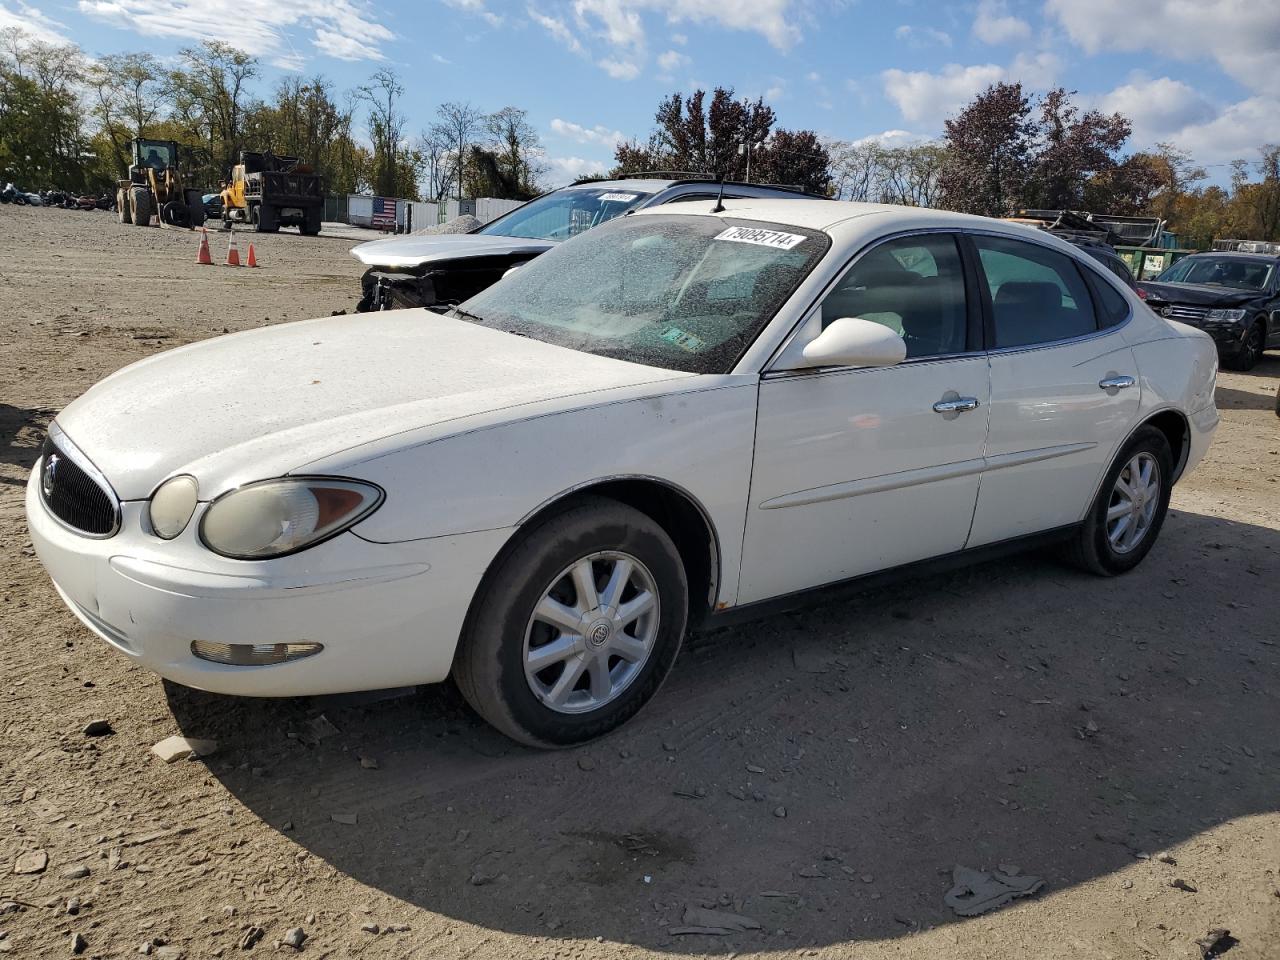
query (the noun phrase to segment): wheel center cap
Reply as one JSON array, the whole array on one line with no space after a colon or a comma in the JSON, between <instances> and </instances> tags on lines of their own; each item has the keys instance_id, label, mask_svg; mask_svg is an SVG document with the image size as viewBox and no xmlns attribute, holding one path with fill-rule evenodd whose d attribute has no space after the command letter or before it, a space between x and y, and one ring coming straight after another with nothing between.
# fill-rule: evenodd
<instances>
[{"instance_id":1,"label":"wheel center cap","mask_svg":"<svg viewBox=\"0 0 1280 960\"><path fill-rule=\"evenodd\" d=\"M606 620L599 620L592 624L588 629L586 633L586 637L594 647L602 647L611 639L613 631L611 623Z\"/></svg>"}]
</instances>

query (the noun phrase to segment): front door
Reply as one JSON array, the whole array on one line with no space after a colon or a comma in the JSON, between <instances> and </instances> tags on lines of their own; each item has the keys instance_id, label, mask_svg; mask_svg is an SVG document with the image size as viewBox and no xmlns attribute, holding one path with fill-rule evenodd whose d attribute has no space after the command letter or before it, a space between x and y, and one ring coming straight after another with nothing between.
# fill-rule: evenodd
<instances>
[{"instance_id":1,"label":"front door","mask_svg":"<svg viewBox=\"0 0 1280 960\"><path fill-rule=\"evenodd\" d=\"M933 233L888 240L862 255L832 289L800 335L807 342L835 318L855 316L884 323L902 335L908 344L907 360L894 367L829 369L767 373L761 381L754 461L738 602L751 602L962 549L968 535L977 496L987 428L989 390L987 360L967 304L965 274L956 239L950 234Z\"/></svg>"},{"instance_id":2,"label":"front door","mask_svg":"<svg viewBox=\"0 0 1280 960\"><path fill-rule=\"evenodd\" d=\"M1101 476L1133 424L1139 408L1140 392L1137 364L1117 325L1128 316L1128 303L1094 279L1091 287L1072 258L1041 244L978 234L972 238L977 251L990 317L991 400L987 460L969 546L981 546L1079 522L1093 498Z\"/></svg>"}]
</instances>

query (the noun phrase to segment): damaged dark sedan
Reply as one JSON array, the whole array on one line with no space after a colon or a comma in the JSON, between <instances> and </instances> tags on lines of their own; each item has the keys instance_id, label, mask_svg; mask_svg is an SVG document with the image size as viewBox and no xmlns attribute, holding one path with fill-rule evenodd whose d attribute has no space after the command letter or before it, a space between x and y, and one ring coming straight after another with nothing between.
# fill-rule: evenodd
<instances>
[{"instance_id":1,"label":"damaged dark sedan","mask_svg":"<svg viewBox=\"0 0 1280 960\"><path fill-rule=\"evenodd\" d=\"M369 268L363 276L358 312L421 307L447 307L463 302L498 281L505 273L541 255L563 241L628 212L664 204L702 200L757 198L813 198L796 187L726 182L723 186L704 177L684 179L637 177L577 184L547 193L469 233L425 233L373 241L356 246L350 253Z\"/></svg>"},{"instance_id":2,"label":"damaged dark sedan","mask_svg":"<svg viewBox=\"0 0 1280 960\"><path fill-rule=\"evenodd\" d=\"M1222 365L1235 370L1251 370L1267 349L1280 348L1280 257L1238 253L1205 253L1190 255L1176 262L1152 281L1143 281L1138 284L1149 306L1162 316L1200 328L1215 340Z\"/></svg>"}]
</instances>

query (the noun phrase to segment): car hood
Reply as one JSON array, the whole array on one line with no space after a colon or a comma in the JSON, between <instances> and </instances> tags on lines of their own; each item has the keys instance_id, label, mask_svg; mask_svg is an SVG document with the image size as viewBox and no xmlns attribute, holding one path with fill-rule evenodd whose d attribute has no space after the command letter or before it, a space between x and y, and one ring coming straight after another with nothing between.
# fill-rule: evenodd
<instances>
[{"instance_id":1,"label":"car hood","mask_svg":"<svg viewBox=\"0 0 1280 960\"><path fill-rule=\"evenodd\" d=\"M1142 281L1137 285L1147 294L1149 299L1162 302L1228 308L1246 304L1265 296L1260 292L1241 291L1218 286L1180 283L1162 283L1151 281Z\"/></svg>"},{"instance_id":2,"label":"car hood","mask_svg":"<svg viewBox=\"0 0 1280 960\"><path fill-rule=\"evenodd\" d=\"M221 337L182 347L129 366L100 382L58 414L57 423L111 483L121 500L145 499L162 480L182 472L197 477L201 500L248 481L283 475L313 461L374 440L448 422L448 432L465 429L468 418L531 404L694 376L583 353L420 310L398 310L292 323Z\"/></svg>"},{"instance_id":3,"label":"car hood","mask_svg":"<svg viewBox=\"0 0 1280 960\"><path fill-rule=\"evenodd\" d=\"M443 234L439 235L412 235L367 242L354 247L351 251L353 257L368 265L397 268L411 268L439 261L491 256L521 255L536 256L554 247L555 241L476 234Z\"/></svg>"}]
</instances>

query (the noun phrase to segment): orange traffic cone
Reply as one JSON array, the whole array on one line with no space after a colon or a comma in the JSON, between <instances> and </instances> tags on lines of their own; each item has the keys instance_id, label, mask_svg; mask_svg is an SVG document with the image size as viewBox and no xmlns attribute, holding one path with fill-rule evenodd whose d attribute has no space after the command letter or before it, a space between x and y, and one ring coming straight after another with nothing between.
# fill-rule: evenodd
<instances>
[{"instance_id":1,"label":"orange traffic cone","mask_svg":"<svg viewBox=\"0 0 1280 960\"><path fill-rule=\"evenodd\" d=\"M247 267L256 268L258 265L255 254L255 250L252 241L250 241L247 254Z\"/></svg>"},{"instance_id":2,"label":"orange traffic cone","mask_svg":"<svg viewBox=\"0 0 1280 960\"><path fill-rule=\"evenodd\" d=\"M212 265L212 261L208 242L207 231L202 226L201 231L201 235L196 263L199 265Z\"/></svg>"},{"instance_id":3,"label":"orange traffic cone","mask_svg":"<svg viewBox=\"0 0 1280 960\"><path fill-rule=\"evenodd\" d=\"M234 233L234 228L232 228L230 235L225 265L237 267L241 267L239 253Z\"/></svg>"}]
</instances>

